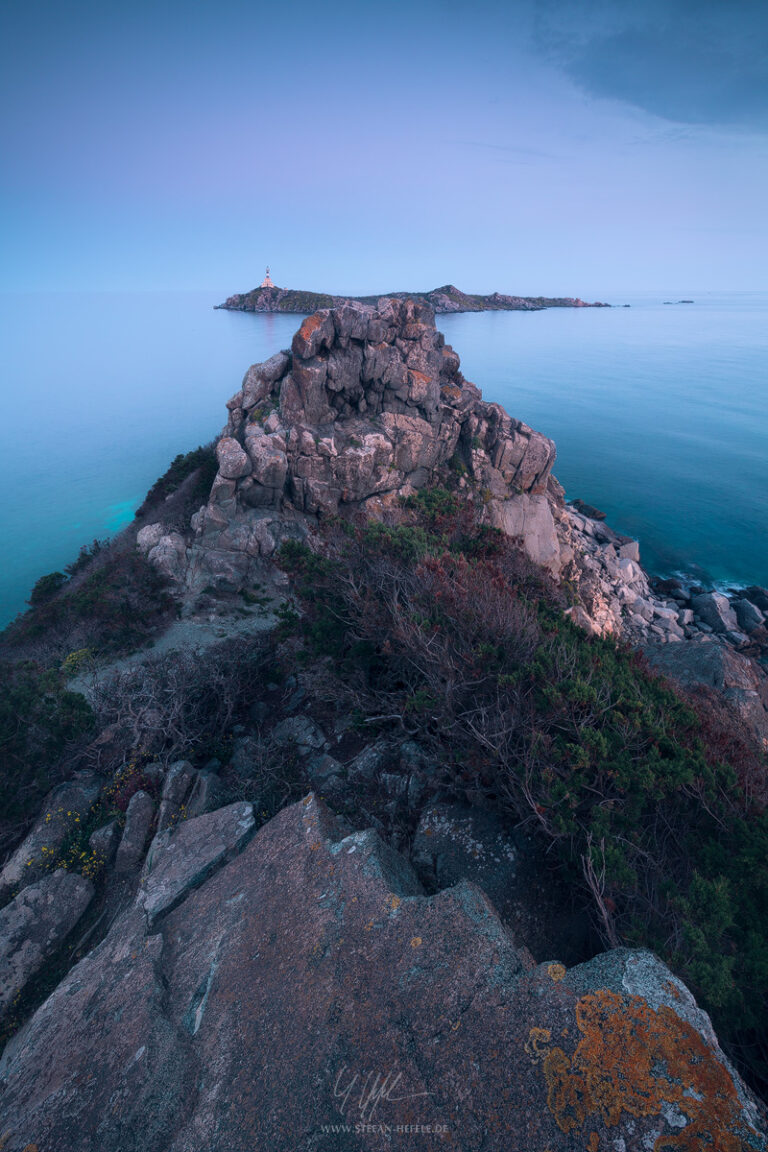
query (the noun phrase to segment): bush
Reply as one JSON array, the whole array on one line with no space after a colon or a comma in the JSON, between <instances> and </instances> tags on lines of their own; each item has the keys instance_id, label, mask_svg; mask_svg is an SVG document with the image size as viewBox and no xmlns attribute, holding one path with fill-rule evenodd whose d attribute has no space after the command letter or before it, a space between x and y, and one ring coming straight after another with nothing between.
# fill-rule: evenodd
<instances>
[{"instance_id":1,"label":"bush","mask_svg":"<svg viewBox=\"0 0 768 1152\"><path fill-rule=\"evenodd\" d=\"M177 454L167 470L153 485L136 513L137 518L143 516L154 506L179 489L183 482L195 473L198 473L193 490L190 494L190 502L199 501L207 497L218 469L217 459L214 445L209 443L185 454Z\"/></svg>"},{"instance_id":2,"label":"bush","mask_svg":"<svg viewBox=\"0 0 768 1152\"><path fill-rule=\"evenodd\" d=\"M35 606L44 603L52 598L67 582L67 577L64 573L57 571L43 576L37 581L33 587L29 597L28 604Z\"/></svg>"},{"instance_id":3,"label":"bush","mask_svg":"<svg viewBox=\"0 0 768 1152\"><path fill-rule=\"evenodd\" d=\"M174 609L174 602L168 590L168 583L136 550L116 549L107 550L106 556L90 571L86 570L81 578L61 587L58 593L40 601L4 631L3 640L7 651L33 646L37 642L53 650L51 654L60 662L69 653L87 648L100 655L118 653L137 648L165 623Z\"/></svg>"},{"instance_id":4,"label":"bush","mask_svg":"<svg viewBox=\"0 0 768 1152\"><path fill-rule=\"evenodd\" d=\"M64 677L56 671L46 671L32 661L15 664L0 661L0 758L2 765L0 776L0 811L8 824L24 821L34 814L44 796L65 774L68 757L92 731L95 722L92 712L83 696L67 690Z\"/></svg>"}]
</instances>

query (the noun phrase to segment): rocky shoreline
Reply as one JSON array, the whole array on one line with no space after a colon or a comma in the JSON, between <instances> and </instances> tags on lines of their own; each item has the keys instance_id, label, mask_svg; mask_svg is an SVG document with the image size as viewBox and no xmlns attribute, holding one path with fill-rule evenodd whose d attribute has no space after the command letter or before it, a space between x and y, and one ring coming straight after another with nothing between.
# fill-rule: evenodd
<instances>
[{"instance_id":1,"label":"rocky shoreline","mask_svg":"<svg viewBox=\"0 0 768 1152\"><path fill-rule=\"evenodd\" d=\"M214 306L219 309L253 312L275 312L305 314L324 308L338 308L348 304L362 304L375 307L379 299L415 300L428 305L438 314L491 311L537 311L549 308L568 308L611 307L606 303L587 303L578 298L523 297L495 292L487 295L467 294L450 284L424 293L394 292L383 296L345 297L307 291L272 287L260 287L247 293L231 295L224 303Z\"/></svg>"}]
</instances>

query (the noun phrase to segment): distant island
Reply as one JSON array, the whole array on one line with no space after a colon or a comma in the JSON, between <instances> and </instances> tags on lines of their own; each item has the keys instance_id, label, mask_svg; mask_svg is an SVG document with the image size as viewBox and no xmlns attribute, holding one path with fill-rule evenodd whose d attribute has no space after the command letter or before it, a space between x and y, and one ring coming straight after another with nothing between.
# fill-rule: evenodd
<instances>
[{"instance_id":1,"label":"distant island","mask_svg":"<svg viewBox=\"0 0 768 1152\"><path fill-rule=\"evenodd\" d=\"M343 296L277 287L272 283L267 269L267 275L262 285L246 293L234 294L215 308L249 312L309 314L320 309L338 307L350 302L374 305L384 296L397 299L414 299L428 303L436 313L453 313L495 311L534 311L557 307L565 308L610 307L607 303L587 303L578 298L521 297L495 292L489 295L466 294L450 284L428 291L411 292L399 291L367 296Z\"/></svg>"}]
</instances>

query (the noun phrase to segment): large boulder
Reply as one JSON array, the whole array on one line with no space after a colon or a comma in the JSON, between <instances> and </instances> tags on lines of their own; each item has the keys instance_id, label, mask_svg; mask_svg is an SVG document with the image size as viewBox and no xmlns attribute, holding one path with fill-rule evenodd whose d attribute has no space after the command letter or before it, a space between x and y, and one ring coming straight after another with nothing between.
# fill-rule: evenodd
<instances>
[{"instance_id":1,"label":"large boulder","mask_svg":"<svg viewBox=\"0 0 768 1152\"><path fill-rule=\"evenodd\" d=\"M719 634L738 629L738 622L737 617L727 597L721 593L712 592L695 595L691 598L691 605L694 613L706 624Z\"/></svg>"},{"instance_id":2,"label":"large boulder","mask_svg":"<svg viewBox=\"0 0 768 1152\"><path fill-rule=\"evenodd\" d=\"M622 950L567 970L558 960L535 966L503 926L482 890L464 881L434 896L426 896L406 862L370 831L348 834L312 796L278 815L198 887L186 888L149 929L141 902L114 924L104 942L74 968L7 1048L0 1065L0 1101L6 1152L22 1152L31 1138L47 1152L139 1152L160 1147L173 1152L225 1152L379 1149L391 1136L416 1139L419 1148L493 1152L561 1152L584 1148L762 1148L765 1117L720 1050L709 1023L683 985L649 952Z\"/></svg>"},{"instance_id":3,"label":"large boulder","mask_svg":"<svg viewBox=\"0 0 768 1152\"><path fill-rule=\"evenodd\" d=\"M155 802L147 792L140 790L132 796L128 805L124 830L116 854L115 867L117 874L128 875L137 871L143 859L155 812Z\"/></svg>"},{"instance_id":4,"label":"large boulder","mask_svg":"<svg viewBox=\"0 0 768 1152\"><path fill-rule=\"evenodd\" d=\"M648 645L642 649L654 669L687 688L701 685L714 689L733 707L764 749L768 750L768 677L759 663L719 642L689 642L670 646Z\"/></svg>"},{"instance_id":5,"label":"large boulder","mask_svg":"<svg viewBox=\"0 0 768 1152\"><path fill-rule=\"evenodd\" d=\"M245 802L238 802L213 812L195 818L181 824L177 827L158 832L150 846L143 872L139 903L146 913L150 928L157 919L177 906L192 889L198 886L224 861L237 853L255 827L252 804Z\"/></svg>"},{"instance_id":6,"label":"large boulder","mask_svg":"<svg viewBox=\"0 0 768 1152\"><path fill-rule=\"evenodd\" d=\"M94 887L87 878L60 869L24 889L0 913L0 1022L11 1009L31 979L48 959L54 955L84 913L94 895Z\"/></svg>"}]
</instances>

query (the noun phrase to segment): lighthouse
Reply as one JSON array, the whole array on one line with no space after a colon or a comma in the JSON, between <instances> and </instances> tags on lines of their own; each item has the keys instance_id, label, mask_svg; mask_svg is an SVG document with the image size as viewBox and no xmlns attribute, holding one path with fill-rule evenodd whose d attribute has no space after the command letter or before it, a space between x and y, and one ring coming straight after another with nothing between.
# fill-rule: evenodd
<instances>
[{"instance_id":1,"label":"lighthouse","mask_svg":"<svg viewBox=\"0 0 768 1152\"><path fill-rule=\"evenodd\" d=\"M274 288L275 286L270 276L270 269L268 265L266 268L266 274L264 279L260 287L263 288Z\"/></svg>"}]
</instances>

